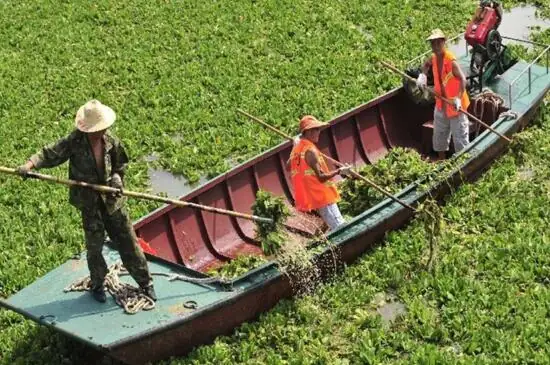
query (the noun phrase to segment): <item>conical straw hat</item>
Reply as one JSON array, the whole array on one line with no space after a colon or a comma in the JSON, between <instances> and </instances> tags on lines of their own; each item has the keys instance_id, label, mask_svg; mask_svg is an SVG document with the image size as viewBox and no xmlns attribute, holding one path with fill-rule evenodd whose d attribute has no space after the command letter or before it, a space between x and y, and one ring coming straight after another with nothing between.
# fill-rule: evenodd
<instances>
[{"instance_id":1,"label":"conical straw hat","mask_svg":"<svg viewBox=\"0 0 550 365\"><path fill-rule=\"evenodd\" d=\"M86 133L91 133L101 131L107 129L115 122L116 116L115 112L109 107L96 100L91 100L78 109L75 119L75 124L77 129Z\"/></svg>"}]
</instances>

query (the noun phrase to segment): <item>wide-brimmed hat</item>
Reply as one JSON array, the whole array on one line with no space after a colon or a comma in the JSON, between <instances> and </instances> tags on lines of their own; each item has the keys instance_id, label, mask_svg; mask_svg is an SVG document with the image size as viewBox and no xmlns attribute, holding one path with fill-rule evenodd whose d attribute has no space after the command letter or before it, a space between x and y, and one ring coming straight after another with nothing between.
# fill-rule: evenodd
<instances>
[{"instance_id":1,"label":"wide-brimmed hat","mask_svg":"<svg viewBox=\"0 0 550 365\"><path fill-rule=\"evenodd\" d=\"M75 124L77 129L86 133L91 133L104 130L110 127L115 121L116 117L116 113L109 107L96 100L91 100L79 108L75 118Z\"/></svg>"},{"instance_id":2,"label":"wide-brimmed hat","mask_svg":"<svg viewBox=\"0 0 550 365\"><path fill-rule=\"evenodd\" d=\"M426 40L429 41L435 40L438 39L446 39L446 37L442 30L440 29L434 29Z\"/></svg>"},{"instance_id":3,"label":"wide-brimmed hat","mask_svg":"<svg viewBox=\"0 0 550 365\"><path fill-rule=\"evenodd\" d=\"M315 117L310 115L305 115L300 121L300 126L299 124L300 131L301 133L307 130L324 127L328 124L325 123L320 121L316 118Z\"/></svg>"}]
</instances>

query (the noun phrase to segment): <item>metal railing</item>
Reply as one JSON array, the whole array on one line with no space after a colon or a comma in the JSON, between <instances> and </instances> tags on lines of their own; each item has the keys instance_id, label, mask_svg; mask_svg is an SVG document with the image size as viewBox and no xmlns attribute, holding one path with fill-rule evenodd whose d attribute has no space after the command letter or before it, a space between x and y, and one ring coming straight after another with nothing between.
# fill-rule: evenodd
<instances>
[{"instance_id":1,"label":"metal railing","mask_svg":"<svg viewBox=\"0 0 550 365\"><path fill-rule=\"evenodd\" d=\"M541 47L545 47L543 51L537 55L537 57L524 69L520 73L515 79L510 82L509 87L509 108L512 108L513 101L512 88L517 81L528 71L528 85L529 93L531 93L532 87L532 66L538 62L542 57L546 56L546 73L549 74L550 54L550 45L547 45L526 40L503 36L502 39L509 39L515 41L522 42Z\"/></svg>"}]
</instances>

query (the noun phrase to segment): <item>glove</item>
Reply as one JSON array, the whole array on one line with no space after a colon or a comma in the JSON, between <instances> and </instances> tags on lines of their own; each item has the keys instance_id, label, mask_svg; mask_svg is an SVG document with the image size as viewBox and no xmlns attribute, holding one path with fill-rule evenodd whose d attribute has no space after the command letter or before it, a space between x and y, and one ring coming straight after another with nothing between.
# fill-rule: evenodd
<instances>
[{"instance_id":1,"label":"glove","mask_svg":"<svg viewBox=\"0 0 550 365\"><path fill-rule=\"evenodd\" d=\"M19 175L24 179L28 179L28 175L31 170L26 164L19 166L16 170Z\"/></svg>"},{"instance_id":2,"label":"glove","mask_svg":"<svg viewBox=\"0 0 550 365\"><path fill-rule=\"evenodd\" d=\"M459 98L455 98L454 100L454 104L457 111L461 109L462 109L461 99Z\"/></svg>"},{"instance_id":3,"label":"glove","mask_svg":"<svg viewBox=\"0 0 550 365\"><path fill-rule=\"evenodd\" d=\"M416 79L416 84L419 88L423 88L427 86L427 77L424 73L420 73L418 76L417 81Z\"/></svg>"},{"instance_id":4,"label":"glove","mask_svg":"<svg viewBox=\"0 0 550 365\"><path fill-rule=\"evenodd\" d=\"M294 138L293 141L293 146L296 146L300 141L300 136L298 136Z\"/></svg>"},{"instance_id":5,"label":"glove","mask_svg":"<svg viewBox=\"0 0 550 365\"><path fill-rule=\"evenodd\" d=\"M345 165L339 168L338 171L341 176L349 177L352 166L348 164L345 164Z\"/></svg>"},{"instance_id":6,"label":"glove","mask_svg":"<svg viewBox=\"0 0 550 365\"><path fill-rule=\"evenodd\" d=\"M123 191L123 184L121 176L117 173L114 173L111 177L108 183L109 183L110 188L111 187L119 190L119 192L115 194L114 195L118 197L122 195Z\"/></svg>"}]
</instances>

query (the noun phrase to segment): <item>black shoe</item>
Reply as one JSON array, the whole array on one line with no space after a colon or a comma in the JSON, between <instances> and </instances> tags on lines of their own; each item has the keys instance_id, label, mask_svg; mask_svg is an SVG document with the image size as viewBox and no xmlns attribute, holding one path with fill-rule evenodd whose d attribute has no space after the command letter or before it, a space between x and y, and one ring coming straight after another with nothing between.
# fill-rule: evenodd
<instances>
[{"instance_id":1,"label":"black shoe","mask_svg":"<svg viewBox=\"0 0 550 365\"><path fill-rule=\"evenodd\" d=\"M150 298L154 301L157 301L157 298L153 285L149 285L149 286L141 288L144 295L148 296Z\"/></svg>"},{"instance_id":2,"label":"black shoe","mask_svg":"<svg viewBox=\"0 0 550 365\"><path fill-rule=\"evenodd\" d=\"M101 303L105 303L106 301L106 296L104 288L104 286L101 286L97 288L91 290L92 295L96 301L100 302Z\"/></svg>"}]
</instances>

